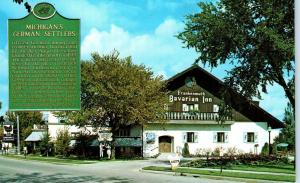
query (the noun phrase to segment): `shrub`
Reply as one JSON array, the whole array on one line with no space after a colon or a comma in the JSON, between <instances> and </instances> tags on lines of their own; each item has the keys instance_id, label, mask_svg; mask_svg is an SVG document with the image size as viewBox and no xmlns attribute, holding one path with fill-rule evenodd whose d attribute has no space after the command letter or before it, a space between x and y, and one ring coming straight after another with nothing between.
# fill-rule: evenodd
<instances>
[{"instance_id":1,"label":"shrub","mask_svg":"<svg viewBox=\"0 0 300 183\"><path fill-rule=\"evenodd\" d=\"M57 136L55 144L56 152L57 155L61 155L61 156L65 157L69 156L70 148L71 136L70 136L68 131L65 127L65 129L61 129L57 131Z\"/></svg>"},{"instance_id":2,"label":"shrub","mask_svg":"<svg viewBox=\"0 0 300 183\"><path fill-rule=\"evenodd\" d=\"M194 160L187 163L182 164L181 166L192 167L198 168L211 167L220 166L222 162L225 167L229 167L233 165L250 165L248 166L255 165L262 165L266 166L279 165L286 165L290 163L286 157L282 157L271 155L272 156L258 155L251 154L249 153L250 154L245 154L234 156L226 156L222 157L222 161L220 157L210 157L208 161L203 159Z\"/></svg>"},{"instance_id":3,"label":"shrub","mask_svg":"<svg viewBox=\"0 0 300 183\"><path fill-rule=\"evenodd\" d=\"M229 147L226 152L226 155L229 156L234 156L238 154L238 149L235 147Z\"/></svg>"},{"instance_id":4,"label":"shrub","mask_svg":"<svg viewBox=\"0 0 300 183\"><path fill-rule=\"evenodd\" d=\"M265 143L263 147L262 146L261 155L269 155L269 147L268 143Z\"/></svg>"},{"instance_id":5,"label":"shrub","mask_svg":"<svg viewBox=\"0 0 300 183\"><path fill-rule=\"evenodd\" d=\"M181 150L183 151L182 154L183 157L189 157L190 156L188 143L185 143L184 146L185 147Z\"/></svg>"},{"instance_id":6,"label":"shrub","mask_svg":"<svg viewBox=\"0 0 300 183\"><path fill-rule=\"evenodd\" d=\"M277 153L277 149L276 145L278 144L274 143L271 145L271 153L274 155L278 154Z\"/></svg>"},{"instance_id":7,"label":"shrub","mask_svg":"<svg viewBox=\"0 0 300 183\"><path fill-rule=\"evenodd\" d=\"M217 147L213 150L212 155L213 156L219 156L220 155L220 151L221 147Z\"/></svg>"},{"instance_id":8,"label":"shrub","mask_svg":"<svg viewBox=\"0 0 300 183\"><path fill-rule=\"evenodd\" d=\"M212 154L212 150L209 148L200 148L196 149L196 154L195 152L196 156L201 157L208 157Z\"/></svg>"},{"instance_id":9,"label":"shrub","mask_svg":"<svg viewBox=\"0 0 300 183\"><path fill-rule=\"evenodd\" d=\"M40 154L44 156L53 155L53 143L50 142L51 138L49 133L44 133L40 143L39 146Z\"/></svg>"},{"instance_id":10,"label":"shrub","mask_svg":"<svg viewBox=\"0 0 300 183\"><path fill-rule=\"evenodd\" d=\"M91 144L89 144L94 138L95 140L95 137L90 135L85 132L81 131L76 137L76 141L73 151L76 155L82 157L82 158L86 158L87 155L90 148L89 145Z\"/></svg>"}]
</instances>

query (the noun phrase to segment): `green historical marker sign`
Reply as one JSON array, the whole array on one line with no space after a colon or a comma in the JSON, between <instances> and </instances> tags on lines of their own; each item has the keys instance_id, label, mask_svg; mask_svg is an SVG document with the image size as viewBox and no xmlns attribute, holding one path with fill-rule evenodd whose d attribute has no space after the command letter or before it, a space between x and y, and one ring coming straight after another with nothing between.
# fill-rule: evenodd
<instances>
[{"instance_id":1,"label":"green historical marker sign","mask_svg":"<svg viewBox=\"0 0 300 183\"><path fill-rule=\"evenodd\" d=\"M10 19L8 22L9 61L9 110L14 111L37 110L80 110L80 19L68 19L60 15L50 3L40 3L35 6L30 14L21 19Z\"/></svg>"}]
</instances>

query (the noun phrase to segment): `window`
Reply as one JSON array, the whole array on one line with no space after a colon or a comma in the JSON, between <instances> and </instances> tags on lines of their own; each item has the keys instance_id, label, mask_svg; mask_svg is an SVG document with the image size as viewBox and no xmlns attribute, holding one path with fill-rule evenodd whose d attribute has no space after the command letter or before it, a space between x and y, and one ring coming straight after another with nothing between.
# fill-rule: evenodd
<instances>
[{"instance_id":1,"label":"window","mask_svg":"<svg viewBox=\"0 0 300 183\"><path fill-rule=\"evenodd\" d=\"M247 142L254 142L254 133L252 132L248 132L247 135Z\"/></svg>"},{"instance_id":2,"label":"window","mask_svg":"<svg viewBox=\"0 0 300 183\"><path fill-rule=\"evenodd\" d=\"M116 134L120 137L125 137L130 136L130 129L126 129L128 128L124 129L119 129L118 133Z\"/></svg>"},{"instance_id":3,"label":"window","mask_svg":"<svg viewBox=\"0 0 300 183\"><path fill-rule=\"evenodd\" d=\"M194 104L188 104L188 111L193 111L194 109Z\"/></svg>"},{"instance_id":4,"label":"window","mask_svg":"<svg viewBox=\"0 0 300 183\"><path fill-rule=\"evenodd\" d=\"M217 135L217 142L219 142L224 143L225 141L225 133L223 132L218 132Z\"/></svg>"},{"instance_id":5,"label":"window","mask_svg":"<svg viewBox=\"0 0 300 183\"><path fill-rule=\"evenodd\" d=\"M213 112L219 112L219 106L214 104L213 107Z\"/></svg>"},{"instance_id":6,"label":"window","mask_svg":"<svg viewBox=\"0 0 300 183\"><path fill-rule=\"evenodd\" d=\"M187 104L182 104L182 110L183 112L187 112L189 109Z\"/></svg>"},{"instance_id":7,"label":"window","mask_svg":"<svg viewBox=\"0 0 300 183\"><path fill-rule=\"evenodd\" d=\"M186 143L186 142L191 143L198 143L198 133L196 132L184 132L183 135L183 142Z\"/></svg>"},{"instance_id":8,"label":"window","mask_svg":"<svg viewBox=\"0 0 300 183\"><path fill-rule=\"evenodd\" d=\"M229 136L228 132L214 132L213 135L213 142L216 143L228 143L229 141Z\"/></svg>"},{"instance_id":9,"label":"window","mask_svg":"<svg viewBox=\"0 0 300 183\"><path fill-rule=\"evenodd\" d=\"M243 139L244 143L257 143L258 141L258 133L256 132L244 132L244 141Z\"/></svg>"},{"instance_id":10,"label":"window","mask_svg":"<svg viewBox=\"0 0 300 183\"><path fill-rule=\"evenodd\" d=\"M199 109L199 105L197 104L182 104L182 111L186 112L191 111L198 111Z\"/></svg>"},{"instance_id":11,"label":"window","mask_svg":"<svg viewBox=\"0 0 300 183\"><path fill-rule=\"evenodd\" d=\"M187 142L194 142L195 141L194 136L194 132L187 132Z\"/></svg>"}]
</instances>

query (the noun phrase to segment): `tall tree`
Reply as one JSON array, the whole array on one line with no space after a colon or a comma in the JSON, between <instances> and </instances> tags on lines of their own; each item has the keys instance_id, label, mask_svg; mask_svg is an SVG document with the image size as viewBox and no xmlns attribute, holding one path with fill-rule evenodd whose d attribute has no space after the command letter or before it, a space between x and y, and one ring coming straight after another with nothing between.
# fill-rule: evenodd
<instances>
[{"instance_id":1,"label":"tall tree","mask_svg":"<svg viewBox=\"0 0 300 183\"><path fill-rule=\"evenodd\" d=\"M69 117L74 123L80 126L90 124L96 127L107 126L111 128L113 134L112 151L112 157L114 157L114 136L119 128L129 125L144 124L150 121L157 120L157 117L164 112L163 104L167 103L167 97L165 91L165 83L161 76L154 76L153 72L144 66L142 65L136 65L131 62L131 57L119 58L119 53L115 51L111 54L101 56L96 53L92 55L91 61L83 62L81 65L81 73L82 77L81 86L81 95L82 109L78 112L72 113Z\"/></svg>"},{"instance_id":2,"label":"tall tree","mask_svg":"<svg viewBox=\"0 0 300 183\"><path fill-rule=\"evenodd\" d=\"M283 118L283 120L285 124L285 128L283 129L282 130L279 135L275 140L276 143L285 143L289 144L288 148L290 149L288 150L295 150L295 118L293 110L290 104L288 102L288 105L285 110L284 120Z\"/></svg>"},{"instance_id":3,"label":"tall tree","mask_svg":"<svg viewBox=\"0 0 300 183\"><path fill-rule=\"evenodd\" d=\"M262 87L262 92L267 93L266 86L275 82L282 87L293 108L295 107L295 102L293 85L295 72L294 41L294 0L283 1L265 0L221 0L217 3L198 3L201 12L187 16L185 30L178 35L178 36L188 48L193 48L200 54L195 62L202 61L204 65L207 63L212 67L216 67L221 64L229 63L235 66L229 71L225 81L228 85L238 91L245 96L249 98L255 96L260 98L260 93L258 85Z\"/></svg>"}]
</instances>

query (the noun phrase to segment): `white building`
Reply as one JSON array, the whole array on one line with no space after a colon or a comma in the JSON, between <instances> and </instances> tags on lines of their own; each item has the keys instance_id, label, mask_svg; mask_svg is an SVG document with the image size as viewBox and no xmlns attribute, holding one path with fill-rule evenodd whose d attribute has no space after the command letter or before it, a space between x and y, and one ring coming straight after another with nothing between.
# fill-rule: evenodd
<instances>
[{"instance_id":1,"label":"white building","mask_svg":"<svg viewBox=\"0 0 300 183\"><path fill-rule=\"evenodd\" d=\"M164 123L158 122L149 123L143 130L143 155L146 157L154 156L160 153L167 153L172 152L177 153L181 153L185 143L188 143L190 154L202 154L207 151L213 151L214 149L222 147L226 151L235 147L239 152L252 153L260 153L265 143L269 143L269 134L268 127L274 129L283 127L283 123L258 106L257 102L250 101L246 99L232 90L227 88L227 95L223 93L225 86L223 82L198 66L195 65L176 75L168 80L169 98L168 111L165 117L166 121ZM226 116L225 123L221 125L217 122L219 107L224 98L231 103L232 109L231 115Z\"/></svg>"}]
</instances>

